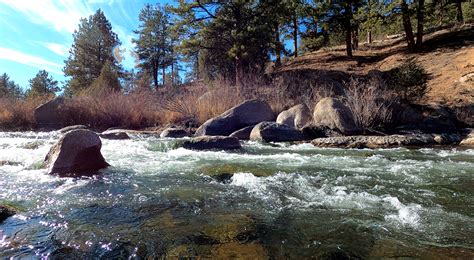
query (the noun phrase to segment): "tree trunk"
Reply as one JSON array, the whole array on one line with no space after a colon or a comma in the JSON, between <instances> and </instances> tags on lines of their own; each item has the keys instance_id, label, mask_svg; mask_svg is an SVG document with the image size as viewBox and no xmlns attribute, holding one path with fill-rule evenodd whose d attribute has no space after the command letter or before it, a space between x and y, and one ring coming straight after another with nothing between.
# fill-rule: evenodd
<instances>
[{"instance_id":1,"label":"tree trunk","mask_svg":"<svg viewBox=\"0 0 474 260\"><path fill-rule=\"evenodd\" d=\"M166 73L165 75L166 71L165 73L165 66L163 66L162 69L162 74L163 80L162 78L163 87L165 87L165 82L166 84L165 79Z\"/></svg>"},{"instance_id":2,"label":"tree trunk","mask_svg":"<svg viewBox=\"0 0 474 260\"><path fill-rule=\"evenodd\" d=\"M275 65L277 67L281 66L281 59L280 36L280 31L278 23L276 23L275 32L275 41L276 39L275 54L276 58Z\"/></svg>"},{"instance_id":3,"label":"tree trunk","mask_svg":"<svg viewBox=\"0 0 474 260\"><path fill-rule=\"evenodd\" d=\"M352 48L352 28L351 24L352 16L352 8L351 4L347 4L346 9L345 7L345 12L347 15L344 22L345 32L345 36L346 48L347 56L351 58L353 57Z\"/></svg>"},{"instance_id":4,"label":"tree trunk","mask_svg":"<svg viewBox=\"0 0 474 260\"><path fill-rule=\"evenodd\" d=\"M158 67L153 67L152 70L154 85L155 89L159 90L158 89Z\"/></svg>"},{"instance_id":5,"label":"tree trunk","mask_svg":"<svg viewBox=\"0 0 474 260\"><path fill-rule=\"evenodd\" d=\"M243 67L241 58L240 58L237 56L236 55L235 62L235 82L236 86L240 87L242 86L243 72Z\"/></svg>"},{"instance_id":6,"label":"tree trunk","mask_svg":"<svg viewBox=\"0 0 474 260\"><path fill-rule=\"evenodd\" d=\"M357 26L353 28L352 33L352 46L353 50L357 50L359 45L358 36L358 26Z\"/></svg>"},{"instance_id":7,"label":"tree trunk","mask_svg":"<svg viewBox=\"0 0 474 260\"><path fill-rule=\"evenodd\" d=\"M372 31L371 30L367 30L367 43L370 44L372 43Z\"/></svg>"},{"instance_id":8,"label":"tree trunk","mask_svg":"<svg viewBox=\"0 0 474 260\"><path fill-rule=\"evenodd\" d=\"M401 7L403 24L405 32L409 51L412 52L415 50L415 43L411 22L408 7L406 0L401 0Z\"/></svg>"},{"instance_id":9,"label":"tree trunk","mask_svg":"<svg viewBox=\"0 0 474 260\"><path fill-rule=\"evenodd\" d=\"M298 21L296 13L295 12L293 19L293 32L294 50L294 57L298 57Z\"/></svg>"},{"instance_id":10,"label":"tree trunk","mask_svg":"<svg viewBox=\"0 0 474 260\"><path fill-rule=\"evenodd\" d=\"M462 23L464 22L463 15L461 0L456 0L456 16L457 22Z\"/></svg>"},{"instance_id":11,"label":"tree trunk","mask_svg":"<svg viewBox=\"0 0 474 260\"><path fill-rule=\"evenodd\" d=\"M418 52L421 51L422 47L423 40L424 22L424 1L426 0L418 0L417 13L417 31L416 48Z\"/></svg>"},{"instance_id":12,"label":"tree trunk","mask_svg":"<svg viewBox=\"0 0 474 260\"><path fill-rule=\"evenodd\" d=\"M174 62L171 62L171 85L173 86L175 85L174 74Z\"/></svg>"}]
</instances>

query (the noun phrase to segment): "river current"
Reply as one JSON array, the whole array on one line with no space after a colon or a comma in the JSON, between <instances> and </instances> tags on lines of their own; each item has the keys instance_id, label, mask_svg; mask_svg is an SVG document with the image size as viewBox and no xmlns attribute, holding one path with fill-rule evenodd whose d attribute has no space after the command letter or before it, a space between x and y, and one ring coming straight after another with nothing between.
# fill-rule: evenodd
<instances>
[{"instance_id":1,"label":"river current","mask_svg":"<svg viewBox=\"0 0 474 260\"><path fill-rule=\"evenodd\" d=\"M0 132L0 203L15 207L19 213L0 224L0 258L163 258L190 257L213 258L281 259L322 258L333 259L394 257L449 258L474 258L474 150L449 147L410 149L341 149L317 148L309 144L267 144L245 141L241 150L233 152L215 151L193 151L180 148L174 140L135 135L129 140L103 140L102 154L112 166L89 178L61 178L47 174L40 164L51 146L61 136L57 133Z\"/></svg>"}]
</instances>

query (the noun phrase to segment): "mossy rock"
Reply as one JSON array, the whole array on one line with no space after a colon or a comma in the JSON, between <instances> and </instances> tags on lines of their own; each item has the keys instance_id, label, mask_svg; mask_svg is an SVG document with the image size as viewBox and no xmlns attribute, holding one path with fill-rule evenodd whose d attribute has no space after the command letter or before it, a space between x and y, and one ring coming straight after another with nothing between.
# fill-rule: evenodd
<instances>
[{"instance_id":1,"label":"mossy rock","mask_svg":"<svg viewBox=\"0 0 474 260\"><path fill-rule=\"evenodd\" d=\"M0 223L1 223L5 220L11 216L15 215L18 212L13 207L6 205L0 205Z\"/></svg>"},{"instance_id":2,"label":"mossy rock","mask_svg":"<svg viewBox=\"0 0 474 260\"><path fill-rule=\"evenodd\" d=\"M225 174L233 174L241 172L248 172L258 177L262 177L271 176L277 172L266 167L262 168L256 167L255 165L235 164L225 164L223 165L206 165L200 168L199 172L205 175L213 177L213 176L217 176Z\"/></svg>"},{"instance_id":3,"label":"mossy rock","mask_svg":"<svg viewBox=\"0 0 474 260\"><path fill-rule=\"evenodd\" d=\"M264 246L260 244L256 243L250 243L242 244L238 242L230 242L232 243L227 243L219 245L213 246L210 259L269 259L268 252Z\"/></svg>"},{"instance_id":4,"label":"mossy rock","mask_svg":"<svg viewBox=\"0 0 474 260\"><path fill-rule=\"evenodd\" d=\"M5 160L0 160L0 166L17 166L21 164L20 162L9 161Z\"/></svg>"},{"instance_id":5,"label":"mossy rock","mask_svg":"<svg viewBox=\"0 0 474 260\"><path fill-rule=\"evenodd\" d=\"M21 148L26 149L30 149L32 150L40 148L38 147L43 143L38 141L32 141L34 142L29 142L22 145Z\"/></svg>"},{"instance_id":6,"label":"mossy rock","mask_svg":"<svg viewBox=\"0 0 474 260\"><path fill-rule=\"evenodd\" d=\"M211 238L219 243L226 243L234 241L247 240L248 237L252 237L256 230L256 226L254 220L247 216L243 215L218 215L211 218L210 223L204 224L202 228L202 233L206 236Z\"/></svg>"}]
</instances>

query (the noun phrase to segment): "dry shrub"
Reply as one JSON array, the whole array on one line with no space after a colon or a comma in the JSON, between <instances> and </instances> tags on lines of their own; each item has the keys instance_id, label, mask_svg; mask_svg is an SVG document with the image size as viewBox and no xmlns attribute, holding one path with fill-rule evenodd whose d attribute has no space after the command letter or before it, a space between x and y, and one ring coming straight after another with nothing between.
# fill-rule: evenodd
<instances>
[{"instance_id":1,"label":"dry shrub","mask_svg":"<svg viewBox=\"0 0 474 260\"><path fill-rule=\"evenodd\" d=\"M393 123L394 117L393 105L397 100L396 95L392 92L388 90L384 81L378 78L373 78L367 81L363 81L358 79L351 79L346 85L344 101L353 114L356 124L363 129L370 131L384 130Z\"/></svg>"},{"instance_id":2,"label":"dry shrub","mask_svg":"<svg viewBox=\"0 0 474 260\"><path fill-rule=\"evenodd\" d=\"M31 98L26 100L22 100L14 98L0 98L0 129L9 130L30 130L34 128L36 123L35 124L34 112L35 108L46 101L46 98L39 97L37 98Z\"/></svg>"},{"instance_id":3,"label":"dry shrub","mask_svg":"<svg viewBox=\"0 0 474 260\"><path fill-rule=\"evenodd\" d=\"M119 92L111 93L105 96L100 97L82 96L67 100L63 108L63 116L65 125L83 124L98 129L105 129L111 127L121 127L135 129L150 126L154 126L160 123L160 115L158 100L154 94L150 91L139 91L125 95Z\"/></svg>"}]
</instances>

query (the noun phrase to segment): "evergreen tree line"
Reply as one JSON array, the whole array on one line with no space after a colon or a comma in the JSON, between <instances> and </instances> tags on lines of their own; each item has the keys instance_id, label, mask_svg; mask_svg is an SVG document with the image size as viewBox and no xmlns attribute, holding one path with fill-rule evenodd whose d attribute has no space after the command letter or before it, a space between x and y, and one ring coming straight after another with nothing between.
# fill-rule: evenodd
<instances>
[{"instance_id":1,"label":"evergreen tree line","mask_svg":"<svg viewBox=\"0 0 474 260\"><path fill-rule=\"evenodd\" d=\"M352 57L362 39L370 45L374 39L383 37L388 34L404 34L409 52L423 51L423 32L428 28L463 22L474 17L474 2L470 0L269 0L265 1L249 0L222 1L200 0L180 0L173 5L145 4L138 17L140 25L134 32L134 52L138 70L126 71L120 64L122 53L120 47L121 43L104 13L100 9L90 17L81 19L78 28L73 35L73 43L63 70L68 79L65 83L64 94L70 96L83 94L94 95L104 95L110 92L140 88L158 88L165 85L177 85L181 83L180 73L182 64L188 64L187 80L224 78L240 84L245 74L262 74L270 61L277 67L281 65L283 57L296 57L304 52L317 50L326 46L345 44L347 56ZM30 88L25 94L6 74L0 75L0 96L20 97L25 96L52 95L59 90L57 81L51 78L46 71L40 71L30 82Z\"/></svg>"}]
</instances>

